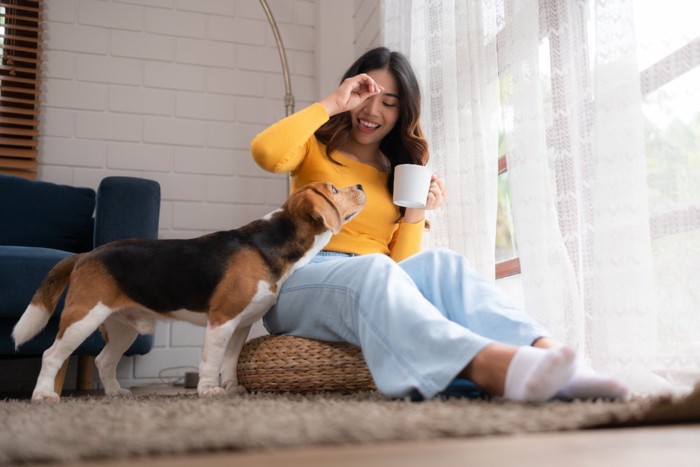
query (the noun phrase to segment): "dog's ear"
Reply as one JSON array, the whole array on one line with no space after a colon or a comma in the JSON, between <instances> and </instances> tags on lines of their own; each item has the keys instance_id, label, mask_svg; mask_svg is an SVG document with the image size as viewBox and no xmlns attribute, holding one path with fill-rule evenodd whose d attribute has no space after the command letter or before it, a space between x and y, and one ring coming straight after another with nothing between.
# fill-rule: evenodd
<instances>
[{"instance_id":1,"label":"dog's ear","mask_svg":"<svg viewBox=\"0 0 700 467\"><path fill-rule=\"evenodd\" d=\"M327 203L319 204L314 202L314 206L311 212L311 216L315 223L320 226L322 225L331 230L333 234L337 234L341 231L342 223L339 212Z\"/></svg>"},{"instance_id":2,"label":"dog's ear","mask_svg":"<svg viewBox=\"0 0 700 467\"><path fill-rule=\"evenodd\" d=\"M342 225L341 215L330 196L324 191L329 190L325 184L317 183L304 186L293 194L288 200L283 207L293 212L305 213L314 225L321 229L329 229L335 234L340 232Z\"/></svg>"}]
</instances>

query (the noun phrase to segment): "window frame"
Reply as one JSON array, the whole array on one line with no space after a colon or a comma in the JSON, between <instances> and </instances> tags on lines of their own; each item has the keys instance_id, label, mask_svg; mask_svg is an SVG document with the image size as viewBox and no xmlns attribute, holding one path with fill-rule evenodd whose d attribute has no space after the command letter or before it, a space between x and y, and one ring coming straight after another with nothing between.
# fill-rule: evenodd
<instances>
[{"instance_id":1,"label":"window frame","mask_svg":"<svg viewBox=\"0 0 700 467\"><path fill-rule=\"evenodd\" d=\"M519 274L521 272L520 261L519 257L517 257L495 263L495 278L499 279L513 275ZM508 171L507 162L507 158L505 154L500 154L498 161L498 170L497 177Z\"/></svg>"}]
</instances>

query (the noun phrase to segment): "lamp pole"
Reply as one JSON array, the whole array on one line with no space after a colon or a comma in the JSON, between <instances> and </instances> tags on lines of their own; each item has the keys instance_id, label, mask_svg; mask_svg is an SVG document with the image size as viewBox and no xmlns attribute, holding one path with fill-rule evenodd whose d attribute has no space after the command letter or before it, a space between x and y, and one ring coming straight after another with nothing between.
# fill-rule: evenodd
<instances>
[{"instance_id":1,"label":"lamp pole","mask_svg":"<svg viewBox=\"0 0 700 467\"><path fill-rule=\"evenodd\" d=\"M261 5L265 12L273 32L280 57L284 81L285 89L284 106L285 104L286 117L294 113L294 98L291 87L291 82L285 49L283 45L282 40L273 15L266 0L260 0Z\"/></svg>"}]
</instances>

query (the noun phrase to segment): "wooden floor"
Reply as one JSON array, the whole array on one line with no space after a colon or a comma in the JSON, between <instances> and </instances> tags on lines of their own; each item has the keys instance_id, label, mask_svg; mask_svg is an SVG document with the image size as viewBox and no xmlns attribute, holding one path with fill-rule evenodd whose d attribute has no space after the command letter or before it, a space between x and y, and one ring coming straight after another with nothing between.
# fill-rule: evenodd
<instances>
[{"instance_id":1,"label":"wooden floor","mask_svg":"<svg viewBox=\"0 0 700 467\"><path fill-rule=\"evenodd\" d=\"M176 467L195 466L305 467L415 467L461 466L566 467L593 466L635 467L646 466L700 467L700 425L679 425L662 427L569 432L565 433L520 435L404 443L289 449L264 452L232 453L156 458L79 464L84 466L117 467Z\"/></svg>"}]
</instances>

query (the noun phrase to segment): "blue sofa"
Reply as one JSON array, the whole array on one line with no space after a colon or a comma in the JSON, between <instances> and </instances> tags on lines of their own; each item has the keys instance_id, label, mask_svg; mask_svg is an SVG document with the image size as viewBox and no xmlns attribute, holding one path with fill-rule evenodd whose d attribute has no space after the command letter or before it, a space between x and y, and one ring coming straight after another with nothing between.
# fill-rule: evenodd
<instances>
[{"instance_id":1,"label":"blue sofa","mask_svg":"<svg viewBox=\"0 0 700 467\"><path fill-rule=\"evenodd\" d=\"M90 188L73 187L0 174L0 358L15 357L23 355L40 355L52 344L58 329L58 322L63 303L62 297L53 316L44 331L16 351L11 335L13 327L26 308L44 276L60 259L75 253L84 252L111 241L133 237L157 238L160 206L160 185L155 181L129 177L108 177L102 180L96 192ZM99 332L95 332L76 350L75 354L94 357L103 349L104 342ZM153 336L139 336L125 355L146 354L153 346Z\"/></svg>"}]
</instances>

